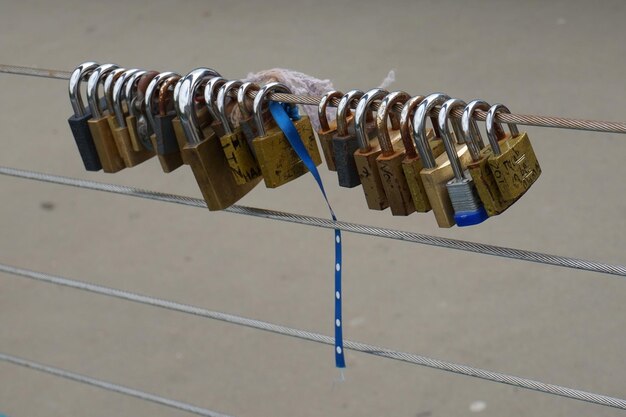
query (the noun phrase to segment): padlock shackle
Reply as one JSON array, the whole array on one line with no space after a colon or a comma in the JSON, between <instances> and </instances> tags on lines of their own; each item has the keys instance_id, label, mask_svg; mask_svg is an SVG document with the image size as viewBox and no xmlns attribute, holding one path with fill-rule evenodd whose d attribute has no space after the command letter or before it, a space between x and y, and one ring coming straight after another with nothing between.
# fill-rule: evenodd
<instances>
[{"instance_id":1,"label":"padlock shackle","mask_svg":"<svg viewBox=\"0 0 626 417\"><path fill-rule=\"evenodd\" d=\"M215 102L218 92L218 91L228 80L222 77L214 77L209 80L205 86L204 91L204 99L206 103L209 113L214 120L221 120L219 116L219 111Z\"/></svg>"},{"instance_id":2,"label":"padlock shackle","mask_svg":"<svg viewBox=\"0 0 626 417\"><path fill-rule=\"evenodd\" d=\"M262 137L266 135L265 127L263 123L262 106L266 100L266 96L270 93L278 92L282 93L291 94L291 91L285 84L277 82L272 82L265 85L260 89L255 98L253 104L253 112L255 121L257 128L257 133L258 137Z\"/></svg>"},{"instance_id":3,"label":"padlock shackle","mask_svg":"<svg viewBox=\"0 0 626 417\"><path fill-rule=\"evenodd\" d=\"M152 128L154 132L156 123L154 116L158 110L154 105L156 100L158 103L159 98L158 94L160 90L160 86L163 82L176 76L177 74L173 72L168 71L157 74L150 82L147 87L144 99L144 103L146 111L146 116ZM157 97L154 97L156 93Z\"/></svg>"},{"instance_id":4,"label":"padlock shackle","mask_svg":"<svg viewBox=\"0 0 626 417\"><path fill-rule=\"evenodd\" d=\"M329 103L335 98L340 99L344 94L337 90L331 90L323 95L320 100L318 107L318 118L320 123L320 127L321 131L326 131L330 130L330 126L328 121L327 112L327 108Z\"/></svg>"},{"instance_id":5,"label":"padlock shackle","mask_svg":"<svg viewBox=\"0 0 626 417\"><path fill-rule=\"evenodd\" d=\"M405 150L406 157L412 159L418 157L415 147L414 140L412 136L411 123L416 108L425 98L425 96L418 95L410 98L404 105L400 117L400 131L401 137Z\"/></svg>"},{"instance_id":6,"label":"padlock shackle","mask_svg":"<svg viewBox=\"0 0 626 417\"><path fill-rule=\"evenodd\" d=\"M473 119L473 115L476 110L488 111L491 106L490 104L483 100L477 99L468 103L463 112L461 123L464 138L473 161L475 162L480 159L480 152L485 146L477 121ZM495 128L499 140L501 140L505 135L500 125L496 124Z\"/></svg>"},{"instance_id":7,"label":"padlock shackle","mask_svg":"<svg viewBox=\"0 0 626 417\"><path fill-rule=\"evenodd\" d=\"M450 115L451 111L459 107L464 107L468 104L461 99L453 98L444 102L438 116L438 124L449 161L454 174L455 179L461 182L464 178L462 166L457 154L455 141L449 127ZM453 123L459 124L459 119L454 119Z\"/></svg>"},{"instance_id":8,"label":"padlock shackle","mask_svg":"<svg viewBox=\"0 0 626 417\"><path fill-rule=\"evenodd\" d=\"M388 91L380 88L375 88L366 92L359 100L355 112L355 131L360 152L366 152L372 149L370 143L367 133L366 124L366 116L369 111L370 113L370 107L373 102L381 100L389 93Z\"/></svg>"},{"instance_id":9,"label":"padlock shackle","mask_svg":"<svg viewBox=\"0 0 626 417\"><path fill-rule=\"evenodd\" d=\"M389 156L394 153L393 142L392 144L388 129L388 120L391 112L396 104L399 103L405 104L410 99L410 95L403 91L395 91L385 96L381 102L376 114L376 122L378 134L378 140L383 156ZM396 130L402 125L398 123L399 126L395 128Z\"/></svg>"},{"instance_id":10,"label":"padlock shackle","mask_svg":"<svg viewBox=\"0 0 626 417\"><path fill-rule=\"evenodd\" d=\"M240 87L237 92L237 101L239 109L243 119L251 118L252 114L252 106L248 104L249 100L247 95L248 91L260 91L260 86L253 82L244 82Z\"/></svg>"},{"instance_id":11,"label":"padlock shackle","mask_svg":"<svg viewBox=\"0 0 626 417\"><path fill-rule=\"evenodd\" d=\"M90 111L94 119L98 119L102 118L102 113L100 109L100 100L98 96L98 92L99 86L105 76L117 68L119 68L119 66L115 64L104 64L99 66L93 71L89 77L87 87L87 98Z\"/></svg>"},{"instance_id":12,"label":"padlock shackle","mask_svg":"<svg viewBox=\"0 0 626 417\"><path fill-rule=\"evenodd\" d=\"M450 99L450 97L443 93L434 93L427 96L418 106L414 114L413 123L413 138L418 152L423 164L424 168L429 169L436 168L436 163L435 158L428 144L426 128L426 122L429 113L436 105L442 105L445 101ZM438 123L434 123L435 129L439 129Z\"/></svg>"},{"instance_id":13,"label":"padlock shackle","mask_svg":"<svg viewBox=\"0 0 626 417\"><path fill-rule=\"evenodd\" d=\"M226 82L222 85L217 94L216 103L219 119L222 125L225 134L233 134L233 129L230 123L229 118L227 113L226 102L229 92L234 89L239 89L243 83L242 81L238 80L234 80Z\"/></svg>"},{"instance_id":14,"label":"padlock shackle","mask_svg":"<svg viewBox=\"0 0 626 417\"><path fill-rule=\"evenodd\" d=\"M495 126L500 125L495 120L496 113L499 112L510 114L510 111L506 105L498 103L495 104L488 110L485 123L486 123L486 130L489 142L493 151L494 155L499 155L502 153L499 145L498 137L498 133ZM508 125L511 137L519 136L519 130L515 124L509 123ZM500 126L500 132L502 132L502 128Z\"/></svg>"},{"instance_id":15,"label":"padlock shackle","mask_svg":"<svg viewBox=\"0 0 626 417\"><path fill-rule=\"evenodd\" d=\"M337 122L337 136L346 136L349 134L348 129L348 122L347 118L349 114L352 114L351 108L352 102L360 99L364 95L363 91L356 89L347 92L341 99L338 105L336 118Z\"/></svg>"},{"instance_id":16,"label":"padlock shackle","mask_svg":"<svg viewBox=\"0 0 626 417\"><path fill-rule=\"evenodd\" d=\"M106 78L103 85L103 91L106 102L107 108L106 108L109 112L109 114L114 114L114 110L113 89L115 83L119 78L127 69L125 68L117 68L110 73Z\"/></svg>"},{"instance_id":17,"label":"padlock shackle","mask_svg":"<svg viewBox=\"0 0 626 417\"><path fill-rule=\"evenodd\" d=\"M115 82L113 88L113 107L112 111L114 112L117 124L121 127L126 127L126 124L123 106L122 103L122 94L124 90L124 86L129 79L137 74L143 73L147 72L139 69L131 69L123 72L118 78Z\"/></svg>"},{"instance_id":18,"label":"padlock shackle","mask_svg":"<svg viewBox=\"0 0 626 417\"><path fill-rule=\"evenodd\" d=\"M170 99L173 103L173 98L176 93L176 87L182 78L180 74L175 73L174 75L164 80L159 88L158 99L158 111L160 116L167 116L167 106ZM174 86L172 93L169 91L173 84Z\"/></svg>"},{"instance_id":19,"label":"padlock shackle","mask_svg":"<svg viewBox=\"0 0 626 417\"><path fill-rule=\"evenodd\" d=\"M175 88L174 100L176 111L185 132L186 139L189 144L198 144L202 142L201 129L197 117L195 105L195 99L196 91L207 81L211 78L221 76L218 72L209 68L197 68L179 80Z\"/></svg>"},{"instance_id":20,"label":"padlock shackle","mask_svg":"<svg viewBox=\"0 0 626 417\"><path fill-rule=\"evenodd\" d=\"M90 74L98 67L98 63L89 61L82 63L74 69L70 77L68 86L70 102L75 116L78 117L84 116L86 110L82 98L80 89L82 81L88 79Z\"/></svg>"},{"instance_id":21,"label":"padlock shackle","mask_svg":"<svg viewBox=\"0 0 626 417\"><path fill-rule=\"evenodd\" d=\"M138 118L142 116L147 117L147 108L145 104L145 97L147 94L147 88L151 82L160 72L154 71L149 71L139 78L137 84L133 97L131 101L131 109L130 113L134 115Z\"/></svg>"},{"instance_id":22,"label":"padlock shackle","mask_svg":"<svg viewBox=\"0 0 626 417\"><path fill-rule=\"evenodd\" d=\"M128 113L130 115L136 115L132 108L132 101L136 93L137 87L139 82L142 77L150 73L150 71L143 70L128 77L128 78L124 85L124 89L122 93L122 101L126 101Z\"/></svg>"}]
</instances>

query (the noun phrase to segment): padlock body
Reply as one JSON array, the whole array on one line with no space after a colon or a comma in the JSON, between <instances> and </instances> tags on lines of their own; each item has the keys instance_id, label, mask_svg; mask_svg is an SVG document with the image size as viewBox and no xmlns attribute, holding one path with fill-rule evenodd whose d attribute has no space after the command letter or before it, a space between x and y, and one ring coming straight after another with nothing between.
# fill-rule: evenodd
<instances>
[{"instance_id":1,"label":"padlock body","mask_svg":"<svg viewBox=\"0 0 626 417\"><path fill-rule=\"evenodd\" d=\"M184 150L197 183L209 210L222 210L234 204L259 183L259 178L242 185L236 183L222 149L220 140L209 127L205 127L202 132L204 138L199 144L187 144Z\"/></svg>"},{"instance_id":2,"label":"padlock body","mask_svg":"<svg viewBox=\"0 0 626 417\"><path fill-rule=\"evenodd\" d=\"M444 153L436 158L436 167L429 169L422 169L420 175L424 185L424 188L439 227L448 228L455 225L454 215L454 211L446 186L447 182L453 178L454 174L446 153ZM463 168L472 160L466 145L457 145L456 147L458 156Z\"/></svg>"},{"instance_id":3,"label":"padlock body","mask_svg":"<svg viewBox=\"0 0 626 417\"><path fill-rule=\"evenodd\" d=\"M329 129L325 130L319 130L317 133L322 151L327 167L330 171L336 171L335 158L333 150L333 136L337 134L336 121L330 123Z\"/></svg>"},{"instance_id":4,"label":"padlock body","mask_svg":"<svg viewBox=\"0 0 626 417\"><path fill-rule=\"evenodd\" d=\"M274 188L287 183L305 174L308 170L281 130L276 126L267 130L265 136L260 137L253 139L253 145L256 155L265 183L268 188ZM294 121L294 125L300 136L311 158L317 167L321 163L321 159L311 124L307 116L303 116L298 120Z\"/></svg>"},{"instance_id":5,"label":"padlock body","mask_svg":"<svg viewBox=\"0 0 626 417\"><path fill-rule=\"evenodd\" d=\"M172 125L175 135L180 151L183 164L189 165L189 161L188 158L189 152L186 148L187 141L182 124L179 117L177 116L172 119Z\"/></svg>"},{"instance_id":6,"label":"padlock body","mask_svg":"<svg viewBox=\"0 0 626 417\"><path fill-rule=\"evenodd\" d=\"M479 197L483 204L488 215L493 216L500 214L513 204L517 200L506 200L503 196L491 171L487 159L488 155L491 154L490 148L486 147L481 152L481 158L477 161L469 163L467 167L470 174L473 180Z\"/></svg>"},{"instance_id":7,"label":"padlock body","mask_svg":"<svg viewBox=\"0 0 626 417\"><path fill-rule=\"evenodd\" d=\"M134 151L128 127L118 127L113 130L113 136L117 147L126 167L133 167L138 165L152 157L153 153L149 151L145 150L138 152Z\"/></svg>"},{"instance_id":8,"label":"padlock body","mask_svg":"<svg viewBox=\"0 0 626 417\"><path fill-rule=\"evenodd\" d=\"M237 127L232 133L224 135L220 137L220 142L226 159L237 184L241 185L249 182L261 176L261 170L249 147L249 145L240 127Z\"/></svg>"},{"instance_id":9,"label":"padlock body","mask_svg":"<svg viewBox=\"0 0 626 417\"><path fill-rule=\"evenodd\" d=\"M126 166L115 143L115 141L106 116L99 119L90 119L88 123L101 164L104 172L109 173L115 173L125 168Z\"/></svg>"},{"instance_id":10,"label":"padlock body","mask_svg":"<svg viewBox=\"0 0 626 417\"><path fill-rule=\"evenodd\" d=\"M358 141L353 123L348 126L348 134L343 136L336 134L332 139L333 152L336 170L338 178L338 182L341 187L352 188L359 186L361 182L354 158L354 154L359 148ZM375 124L369 123L366 127L369 139L376 133Z\"/></svg>"},{"instance_id":11,"label":"padlock body","mask_svg":"<svg viewBox=\"0 0 626 417\"><path fill-rule=\"evenodd\" d=\"M378 170L385 194L387 198L392 215L397 216L405 216L411 214L416 210L408 183L404 173L402 162L406 153L402 150L398 150L391 155L379 155L376 160Z\"/></svg>"},{"instance_id":12,"label":"padlock body","mask_svg":"<svg viewBox=\"0 0 626 417\"><path fill-rule=\"evenodd\" d=\"M417 212L429 212L432 208L425 190L420 174L423 168L422 160L418 156L411 158L407 157L403 160L402 165L403 170L411 195L413 203ZM437 158L445 152L445 147L441 138L435 138L428 141L429 146L434 157ZM428 134L434 136L432 130Z\"/></svg>"},{"instance_id":13,"label":"padlock body","mask_svg":"<svg viewBox=\"0 0 626 417\"><path fill-rule=\"evenodd\" d=\"M528 190L541 174L541 169L527 134L528 133L524 132L519 135L500 142L501 154L488 156L488 161L489 167L504 198L508 200L515 200Z\"/></svg>"},{"instance_id":14,"label":"padlock body","mask_svg":"<svg viewBox=\"0 0 626 417\"><path fill-rule=\"evenodd\" d=\"M376 162L376 158L381 154L380 148L373 148L368 151L361 151L359 148L354 154L354 158L357 170L365 197L368 208L372 210L383 210L389 206L382 183Z\"/></svg>"},{"instance_id":15,"label":"padlock body","mask_svg":"<svg viewBox=\"0 0 626 417\"><path fill-rule=\"evenodd\" d=\"M83 116L78 116L74 115L67 119L70 127L76 144L81 158L83 162L84 166L87 171L98 171L102 169L102 167L94 142L89 126L88 121L91 117L91 113L87 110Z\"/></svg>"},{"instance_id":16,"label":"padlock body","mask_svg":"<svg viewBox=\"0 0 626 417\"><path fill-rule=\"evenodd\" d=\"M175 114L173 112L165 116L157 115L154 118L154 133L151 137L152 146L155 151L159 160L163 172L168 173L173 171L183 165L182 158L172 123Z\"/></svg>"},{"instance_id":17,"label":"padlock body","mask_svg":"<svg viewBox=\"0 0 626 417\"><path fill-rule=\"evenodd\" d=\"M149 151L154 157L155 151L150 142L145 143L142 139L139 131L138 122L137 118L133 115L126 116L126 121L129 132L130 137L133 151L138 152L145 151Z\"/></svg>"}]
</instances>

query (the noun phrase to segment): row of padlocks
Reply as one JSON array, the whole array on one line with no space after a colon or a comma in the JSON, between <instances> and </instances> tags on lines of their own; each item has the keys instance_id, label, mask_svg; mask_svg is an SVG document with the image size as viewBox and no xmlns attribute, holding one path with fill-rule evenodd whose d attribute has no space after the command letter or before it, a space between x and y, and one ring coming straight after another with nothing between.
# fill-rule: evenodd
<instances>
[{"instance_id":1,"label":"row of padlocks","mask_svg":"<svg viewBox=\"0 0 626 417\"><path fill-rule=\"evenodd\" d=\"M324 95L319 105L320 129L318 136L328 168L336 173L341 187L362 187L368 207L374 210L390 209L394 216L433 210L439 227L474 225L503 212L523 195L542 173L527 134L510 125L508 135L495 120L496 112L509 112L501 103L491 106L480 99L467 103L440 93L412 97L401 91L390 93L382 89L373 89L365 93L356 89L345 93L331 91ZM262 180L268 188L276 188L304 175L308 170L264 105L270 93L291 93L286 85L274 82L261 86L248 82L226 80L213 70L200 67L183 77L175 73L120 68L116 65L87 62L77 67L71 75L69 86L70 100L75 114L68 120L86 170L112 173L138 165L156 155L164 172L170 172L183 165L189 165L210 211L224 209L238 201ZM292 112L291 119L313 162L318 166L322 160L309 118ZM484 143L473 115L477 109L487 111L486 130L489 143ZM328 104L335 98L340 99L335 120L329 123L326 112ZM439 117L432 117L433 129L426 128L429 115L435 107L440 107ZM81 95L81 84L85 79L88 105L84 105ZM464 107L462 119L450 118L451 111ZM233 109L238 109L240 116L233 124ZM403 105L401 113L394 110L398 104ZM256 90L254 100L247 94ZM377 111L372 108L374 102L379 103Z\"/></svg>"}]
</instances>

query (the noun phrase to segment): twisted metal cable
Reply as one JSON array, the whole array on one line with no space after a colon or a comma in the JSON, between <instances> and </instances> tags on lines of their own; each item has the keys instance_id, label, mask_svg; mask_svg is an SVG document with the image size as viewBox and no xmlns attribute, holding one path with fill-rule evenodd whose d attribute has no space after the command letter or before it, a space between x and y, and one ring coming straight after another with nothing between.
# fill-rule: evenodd
<instances>
[{"instance_id":1,"label":"twisted metal cable","mask_svg":"<svg viewBox=\"0 0 626 417\"><path fill-rule=\"evenodd\" d=\"M626 134L626 123L566 118L548 116L513 114L497 113L495 120L502 123L514 123L520 125L592 131L610 133ZM11 65L0 64L0 73L68 80L72 72L62 70L42 69ZM276 101L298 104L317 106L321 97L288 94L282 93L270 93L267 98ZM478 110L473 115L474 119L482 121L486 120L486 112ZM455 109L450 114L452 118L462 118L463 109ZM338 99L329 100L329 105L336 107L339 103ZM430 116L437 116L440 109L436 108L430 112ZM253 99L258 92L249 91L248 96ZM393 107L399 113L402 109L402 105L398 104ZM372 109L377 110L379 104L373 102Z\"/></svg>"},{"instance_id":2,"label":"twisted metal cable","mask_svg":"<svg viewBox=\"0 0 626 417\"><path fill-rule=\"evenodd\" d=\"M158 404L164 406L198 415L206 417L230 417L227 415L223 414L193 405L137 390L113 383L86 376L32 361L11 355L0 353L0 360L13 364L53 375L59 377L103 389Z\"/></svg>"},{"instance_id":3,"label":"twisted metal cable","mask_svg":"<svg viewBox=\"0 0 626 417\"><path fill-rule=\"evenodd\" d=\"M331 229L338 228L343 231L397 240L476 253L587 271L626 277L626 266L599 262L537 252L440 237L405 231L396 230L340 221L335 222L329 219L238 205L234 205L222 211L245 215ZM201 199L145 190L133 187L103 183L5 167L0 166L0 174L20 178L118 194L197 207L207 208L206 203Z\"/></svg>"},{"instance_id":4,"label":"twisted metal cable","mask_svg":"<svg viewBox=\"0 0 626 417\"><path fill-rule=\"evenodd\" d=\"M188 305L166 300L53 275L20 268L0 263L0 272L41 282L62 286L129 301L238 325L323 344L334 346L334 338L321 334L262 321ZM626 400L622 399L519 377L431 358L415 354L392 350L363 343L345 340L344 344L345 348L368 354L440 370L545 393L596 404L626 410Z\"/></svg>"}]
</instances>

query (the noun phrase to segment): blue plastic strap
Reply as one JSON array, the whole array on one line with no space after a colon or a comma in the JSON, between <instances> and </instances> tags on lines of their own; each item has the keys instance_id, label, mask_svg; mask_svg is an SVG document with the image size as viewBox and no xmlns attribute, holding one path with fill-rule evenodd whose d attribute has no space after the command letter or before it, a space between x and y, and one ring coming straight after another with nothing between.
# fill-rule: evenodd
<instances>
[{"instance_id":1,"label":"blue plastic strap","mask_svg":"<svg viewBox=\"0 0 626 417\"><path fill-rule=\"evenodd\" d=\"M309 154L297 130L293 124L292 119L299 120L298 108L294 105L284 104L276 102L270 102L269 107L271 114L293 148L315 179L326 202L333 220L337 221L335 214L329 202L320 176L316 166ZM335 275L335 347L335 357L336 367L341 368L345 368L344 345L343 347L342 296L341 280L342 268L342 255L341 232L339 229L335 229L335 263L334 267Z\"/></svg>"}]
</instances>

